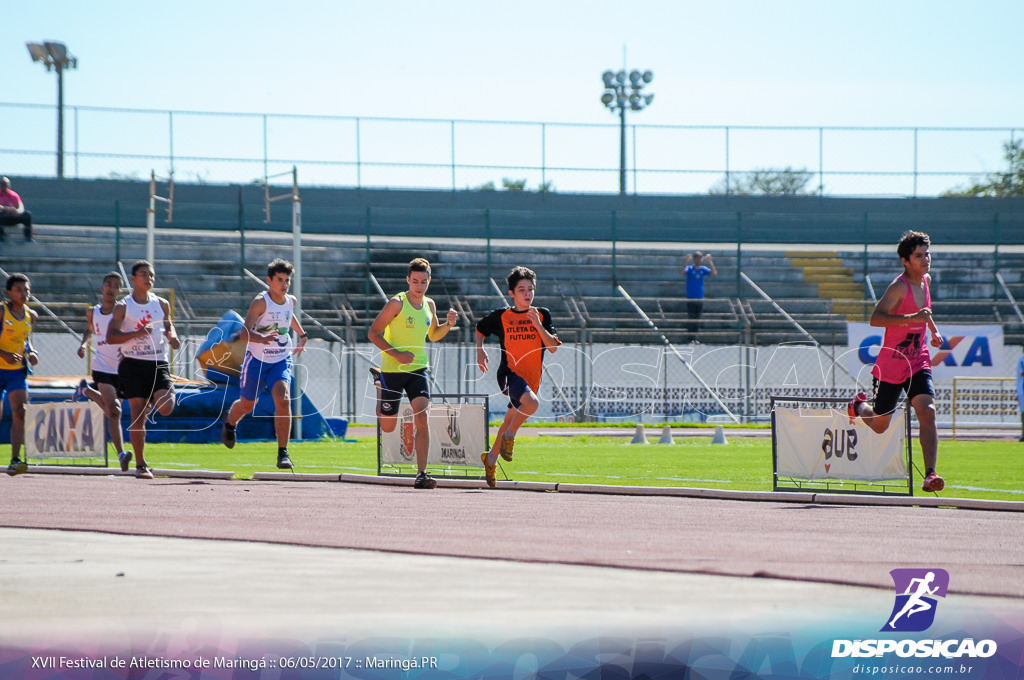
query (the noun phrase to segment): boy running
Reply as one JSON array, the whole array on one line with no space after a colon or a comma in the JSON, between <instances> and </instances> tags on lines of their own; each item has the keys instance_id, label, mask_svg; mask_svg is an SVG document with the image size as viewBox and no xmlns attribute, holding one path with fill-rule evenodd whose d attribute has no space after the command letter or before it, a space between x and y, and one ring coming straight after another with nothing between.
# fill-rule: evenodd
<instances>
[{"instance_id":1,"label":"boy running","mask_svg":"<svg viewBox=\"0 0 1024 680\"><path fill-rule=\"evenodd\" d=\"M118 371L121 359L120 346L109 344L106 340L115 305L123 284L121 276L118 272L110 272L104 277L101 287L102 302L86 310L87 326L76 354L83 359L92 337L96 338L96 350L92 360L92 387L86 379L82 379L74 394L74 399L89 398L105 412L110 439L115 448L122 471L128 471L133 454L125 451L121 425L122 407L117 395L118 384Z\"/></svg>"},{"instance_id":2,"label":"boy running","mask_svg":"<svg viewBox=\"0 0 1024 680\"><path fill-rule=\"evenodd\" d=\"M887 429L901 395L905 391L918 419L919 437L925 469L922 491L935 492L944 489L944 481L936 472L938 438L935 411L935 393L932 379L930 355L924 340L927 328L931 330L931 345L941 348L943 340L932 319L930 289L930 238L923 232L909 231L904 233L898 245L897 251L905 271L890 284L876 306L870 319L870 325L885 328L883 341L872 371L873 376L874 406L869 404L867 395L859 392L847 408L851 424L859 415L867 426L879 434Z\"/></svg>"},{"instance_id":3,"label":"boy running","mask_svg":"<svg viewBox=\"0 0 1024 680\"><path fill-rule=\"evenodd\" d=\"M517 266L507 276L508 291L513 301L513 307L494 311L477 323L476 343L478 366L483 373L488 371L489 359L483 345L485 338L491 335L497 336L501 347L501 360L497 373L497 381L502 393L509 397L509 406L490 452L481 454L487 486L496 488L496 466L499 453L505 461L512 461L515 436L519 428L539 407L538 395L541 379L544 350L554 353L561 343L552 324L550 311L546 308L533 307L537 275L528 268Z\"/></svg>"},{"instance_id":4,"label":"boy running","mask_svg":"<svg viewBox=\"0 0 1024 680\"><path fill-rule=\"evenodd\" d=\"M38 354L32 349L30 336L33 324L38 318L38 314L26 306L31 294L30 282L26 274L14 273L6 279L6 300L0 303L0 409L2 409L2 397L6 391L11 408L12 420L10 431L11 460L6 473L12 476L26 472L29 466L19 458L24 438L24 429L28 397L26 381L29 363L33 366L38 363Z\"/></svg>"},{"instance_id":5,"label":"boy running","mask_svg":"<svg viewBox=\"0 0 1024 680\"><path fill-rule=\"evenodd\" d=\"M147 421L151 408L165 417L174 411L175 397L168 361L168 346L178 350L180 342L170 317L169 302L151 293L155 280L155 271L152 264L142 259L133 264L131 274L132 293L116 304L108 327L106 339L108 344L119 345L122 357L118 370L118 397L128 399L131 412L130 437L136 460L136 478L153 479L152 469L147 466L144 455Z\"/></svg>"},{"instance_id":6,"label":"boy running","mask_svg":"<svg viewBox=\"0 0 1024 680\"><path fill-rule=\"evenodd\" d=\"M426 295L431 279L431 268L427 259L417 258L410 262L407 276L408 290L389 299L371 326L368 334L370 341L382 351L381 369L371 367L370 372L377 390L377 414L382 432L390 433L395 430L398 420L398 409L403 391L407 394L414 413L415 444L418 472L414 482L415 489L434 489L437 482L426 473L429 445L428 412L430 396L427 375L429 363L425 347L426 337L435 342L440 341L457 321L457 312L449 308L445 322L438 323L435 302Z\"/></svg>"},{"instance_id":7,"label":"boy running","mask_svg":"<svg viewBox=\"0 0 1024 680\"><path fill-rule=\"evenodd\" d=\"M253 411L260 392L269 390L275 402L275 431L278 446L277 469L294 469L287 450L291 428L291 386L293 378L293 357L302 353L308 338L294 313L297 298L288 293L295 266L280 258L269 263L267 273L268 290L258 294L250 305L243 327L248 343L241 371L240 397L231 406L223 424L221 438L226 448L233 448L236 442L236 428L240 420ZM294 330L298 337L297 346L293 345L290 330Z\"/></svg>"}]
</instances>

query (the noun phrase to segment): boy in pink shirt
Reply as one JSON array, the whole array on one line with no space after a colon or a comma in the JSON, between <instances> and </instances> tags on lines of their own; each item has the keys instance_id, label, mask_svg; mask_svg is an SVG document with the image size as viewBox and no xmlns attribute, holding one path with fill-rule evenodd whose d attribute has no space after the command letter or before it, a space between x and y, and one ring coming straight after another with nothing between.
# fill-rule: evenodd
<instances>
[{"instance_id":1,"label":"boy in pink shirt","mask_svg":"<svg viewBox=\"0 0 1024 680\"><path fill-rule=\"evenodd\" d=\"M922 490L934 492L944 489L944 480L936 474L937 452L937 434L935 410L935 397L929 350L925 343L925 333L930 329L932 346L942 347L943 339L932 319L930 289L930 238L924 232L908 231L901 238L897 250L905 271L892 282L876 305L870 320L870 325L885 328L883 342L872 371L874 398L872 407L866 394L860 393L849 403L848 412L851 424L859 416L874 432L883 433L888 427L901 395L905 391L918 419L919 437L925 469L925 477Z\"/></svg>"}]
</instances>

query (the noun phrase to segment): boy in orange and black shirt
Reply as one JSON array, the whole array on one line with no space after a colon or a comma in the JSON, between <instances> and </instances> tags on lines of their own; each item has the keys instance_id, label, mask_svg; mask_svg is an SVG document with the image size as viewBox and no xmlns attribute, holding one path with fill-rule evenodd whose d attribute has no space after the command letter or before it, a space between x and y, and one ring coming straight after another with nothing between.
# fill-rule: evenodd
<instances>
[{"instance_id":1,"label":"boy in orange and black shirt","mask_svg":"<svg viewBox=\"0 0 1024 680\"><path fill-rule=\"evenodd\" d=\"M495 310L477 324L476 342L478 366L483 373L488 371L489 359L483 345L485 338L491 335L497 336L501 347L501 360L497 375L499 387L509 398L509 408L490 452L481 454L487 485L494 488L496 484L496 468L498 455L508 462L513 459L514 438L519 428L539 407L538 393L541 379L544 350L555 352L560 342L553 327L549 309L532 306L535 293L536 274L528 268L517 266L511 271L506 280L514 304L511 308Z\"/></svg>"}]
</instances>

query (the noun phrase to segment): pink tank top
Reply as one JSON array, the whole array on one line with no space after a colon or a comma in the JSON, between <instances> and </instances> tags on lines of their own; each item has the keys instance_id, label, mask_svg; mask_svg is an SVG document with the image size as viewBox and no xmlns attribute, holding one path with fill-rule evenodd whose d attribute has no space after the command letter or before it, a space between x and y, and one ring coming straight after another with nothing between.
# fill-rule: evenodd
<instances>
[{"instance_id":1,"label":"pink tank top","mask_svg":"<svg viewBox=\"0 0 1024 680\"><path fill-rule=\"evenodd\" d=\"M922 322L906 325L886 327L882 345L872 371L873 376L884 382L898 384L906 382L914 373L931 368L930 354L925 339L928 324ZM905 315L917 313L921 308L916 304L911 286L903 274L896 278L903 281L906 289L902 302L892 313ZM925 278L925 306L931 308L930 287Z\"/></svg>"}]
</instances>

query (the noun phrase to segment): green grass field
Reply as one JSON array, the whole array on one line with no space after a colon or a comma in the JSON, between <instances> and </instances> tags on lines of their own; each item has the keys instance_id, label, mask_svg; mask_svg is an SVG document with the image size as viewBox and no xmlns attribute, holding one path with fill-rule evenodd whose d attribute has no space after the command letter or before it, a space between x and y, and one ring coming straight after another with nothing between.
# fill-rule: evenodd
<instances>
[{"instance_id":1,"label":"green grass field","mask_svg":"<svg viewBox=\"0 0 1024 680\"><path fill-rule=\"evenodd\" d=\"M767 491L772 489L771 439L731 436L727 445L711 445L709 437L678 437L676 446L654 445L628 445L629 438L580 435L521 437L517 442L515 462L502 464L508 477L515 480L636 486L658 486ZM942 441L939 452L939 472L946 479L945 497L1024 501L1024 445L1015 441ZM240 443L231 451L218 444L151 444L147 449L147 461L152 467L168 469L232 470L237 478L246 479L258 471L275 471L276 449L272 442ZM292 442L289 450L299 472L376 474L376 441L372 438L359 438L354 442ZM915 449L914 462L921 469L920 455ZM915 483L920 475L915 469Z\"/></svg>"}]
</instances>

